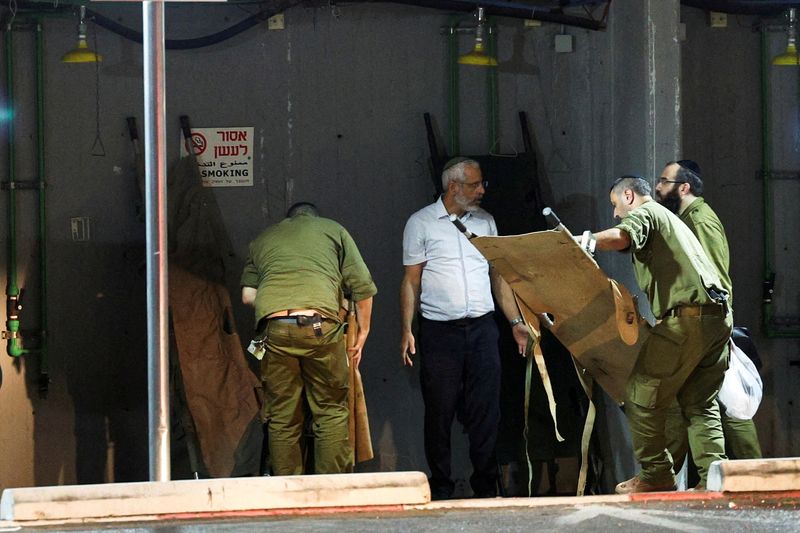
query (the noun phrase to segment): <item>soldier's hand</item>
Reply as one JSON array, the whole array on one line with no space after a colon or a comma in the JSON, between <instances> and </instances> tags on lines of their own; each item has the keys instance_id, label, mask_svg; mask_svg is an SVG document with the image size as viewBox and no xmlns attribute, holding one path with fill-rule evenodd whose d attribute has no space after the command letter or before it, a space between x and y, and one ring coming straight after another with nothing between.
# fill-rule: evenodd
<instances>
[{"instance_id":1,"label":"soldier's hand","mask_svg":"<svg viewBox=\"0 0 800 533\"><path fill-rule=\"evenodd\" d=\"M350 361L350 364L353 365L356 370L359 366L360 362L362 356L363 344L357 344L347 349L347 355Z\"/></svg>"},{"instance_id":2,"label":"soldier's hand","mask_svg":"<svg viewBox=\"0 0 800 533\"><path fill-rule=\"evenodd\" d=\"M354 344L346 350L351 364L357 369L359 366L362 356L363 348L365 345L369 332L370 331L362 326L359 330Z\"/></svg>"},{"instance_id":3,"label":"soldier's hand","mask_svg":"<svg viewBox=\"0 0 800 533\"><path fill-rule=\"evenodd\" d=\"M401 355L404 366L413 367L413 362L411 358L416 352L414 335L410 332L403 332L401 339Z\"/></svg>"},{"instance_id":4,"label":"soldier's hand","mask_svg":"<svg viewBox=\"0 0 800 533\"><path fill-rule=\"evenodd\" d=\"M595 253L596 245L596 240L592 232L586 229L581 235L577 236L572 236L578 246L587 252L592 255Z\"/></svg>"}]
</instances>

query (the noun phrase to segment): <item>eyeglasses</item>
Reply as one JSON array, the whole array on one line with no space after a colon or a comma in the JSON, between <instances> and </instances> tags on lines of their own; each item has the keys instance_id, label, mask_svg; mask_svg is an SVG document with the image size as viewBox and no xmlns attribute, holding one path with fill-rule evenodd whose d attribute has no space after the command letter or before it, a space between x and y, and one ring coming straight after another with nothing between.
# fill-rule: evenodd
<instances>
[{"instance_id":1,"label":"eyeglasses","mask_svg":"<svg viewBox=\"0 0 800 533\"><path fill-rule=\"evenodd\" d=\"M484 189L488 187L489 183L487 179L482 181L479 181L467 183L468 182L456 181L460 184L471 190L476 190L479 186L483 186Z\"/></svg>"},{"instance_id":2,"label":"eyeglasses","mask_svg":"<svg viewBox=\"0 0 800 533\"><path fill-rule=\"evenodd\" d=\"M659 179L659 183L663 185L664 184L672 183L673 184L682 184L687 183L686 181L672 180L667 179L667 178L662 177L660 178Z\"/></svg>"}]
</instances>

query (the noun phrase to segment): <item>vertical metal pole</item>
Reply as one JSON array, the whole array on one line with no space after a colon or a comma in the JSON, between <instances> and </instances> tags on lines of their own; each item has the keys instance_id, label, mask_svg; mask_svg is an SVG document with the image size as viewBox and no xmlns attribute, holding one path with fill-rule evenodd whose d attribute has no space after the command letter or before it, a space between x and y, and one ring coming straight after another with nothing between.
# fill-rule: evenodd
<instances>
[{"instance_id":1,"label":"vertical metal pole","mask_svg":"<svg viewBox=\"0 0 800 533\"><path fill-rule=\"evenodd\" d=\"M499 101L497 85L497 67L487 67L487 77L489 137L489 145L488 154L493 154L500 153L499 139L498 135L499 129ZM496 43L497 39L495 33L496 28L492 27L492 21L487 17L485 22L487 34L487 53L490 57L497 58L497 47Z\"/></svg>"},{"instance_id":2,"label":"vertical metal pole","mask_svg":"<svg viewBox=\"0 0 800 533\"><path fill-rule=\"evenodd\" d=\"M144 0L143 5L143 47L145 134L145 198L146 220L147 288L147 321L149 439L150 481L168 481L170 477L170 441L168 379L168 286L166 196L165 72L164 11L164 0Z\"/></svg>"},{"instance_id":3,"label":"vertical metal pole","mask_svg":"<svg viewBox=\"0 0 800 533\"><path fill-rule=\"evenodd\" d=\"M457 60L458 58L458 37L457 33L458 21L458 16L452 15L450 18L450 24L448 38L448 74L449 78L448 93L449 133L449 147L450 151L449 156L457 156L460 152L459 142L460 138L460 127L459 123L460 117L458 76L459 76Z\"/></svg>"}]
</instances>

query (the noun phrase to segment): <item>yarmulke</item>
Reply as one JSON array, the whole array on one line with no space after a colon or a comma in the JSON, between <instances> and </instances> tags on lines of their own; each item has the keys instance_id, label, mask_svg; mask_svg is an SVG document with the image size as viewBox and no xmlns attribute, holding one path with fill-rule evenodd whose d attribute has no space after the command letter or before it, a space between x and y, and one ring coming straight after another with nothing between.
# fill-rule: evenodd
<instances>
[{"instance_id":1,"label":"yarmulke","mask_svg":"<svg viewBox=\"0 0 800 533\"><path fill-rule=\"evenodd\" d=\"M469 160L469 158L460 156L452 158L446 162L443 168L443 170L447 170L452 167L456 165L465 161Z\"/></svg>"},{"instance_id":2,"label":"yarmulke","mask_svg":"<svg viewBox=\"0 0 800 533\"><path fill-rule=\"evenodd\" d=\"M699 177L703 176L702 175L701 170L699 166L696 162L692 160L685 159L676 162L681 167L689 170Z\"/></svg>"}]
</instances>

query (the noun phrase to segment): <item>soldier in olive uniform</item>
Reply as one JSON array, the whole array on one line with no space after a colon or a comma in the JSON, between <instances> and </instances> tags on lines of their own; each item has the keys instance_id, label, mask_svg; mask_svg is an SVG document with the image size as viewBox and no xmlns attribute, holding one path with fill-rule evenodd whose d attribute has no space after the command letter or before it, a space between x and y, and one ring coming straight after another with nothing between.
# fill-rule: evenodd
<instances>
[{"instance_id":1,"label":"soldier in olive uniform","mask_svg":"<svg viewBox=\"0 0 800 533\"><path fill-rule=\"evenodd\" d=\"M355 243L347 231L335 221L321 217L313 204L301 201L290 208L285 219L262 232L249 246L249 254L241 279L243 303L254 306L257 331L262 339L265 354L261 362L262 379L265 387L271 467L274 475L298 475L304 473L301 439L304 424L303 395L307 401L313 418L315 474L349 473L353 469L354 455L349 440L347 392L349 385L348 363L358 367L364 344L369 333L373 297L377 289ZM349 287L356 305L359 327L356 343L346 351L343 322L339 315L343 286Z\"/></svg>"},{"instance_id":2,"label":"soldier in olive uniform","mask_svg":"<svg viewBox=\"0 0 800 533\"><path fill-rule=\"evenodd\" d=\"M732 285L729 273L730 258L728 243L723 226L718 217L701 196L703 192L703 182L699 166L690 159L667 163L656 186L656 199L681 219L697 237L706 253L716 268L724 289L728 292L728 304L732 309ZM726 452L729 458L738 459L761 458L762 454L756 429L752 419L742 420L727 416L722 406L720 409ZM685 422L679 412L669 414L667 426L668 448L673 458L676 471L680 470L688 451L688 442Z\"/></svg>"},{"instance_id":3,"label":"soldier in olive uniform","mask_svg":"<svg viewBox=\"0 0 800 533\"><path fill-rule=\"evenodd\" d=\"M623 176L615 181L609 193L615 217L622 219L618 225L594 235L597 250L630 250L637 281L649 300L657 322L642 348L626 387L625 413L631 430L634 452L641 466L640 474L616 486L616 493L676 490L672 459L666 449L665 425L668 408L677 400L688 423L689 443L704 487L709 466L713 461L725 458L723 437L716 398L727 366L727 344L731 331L731 318L724 300L726 294L714 267L691 230L673 214L652 199L648 182L639 176Z\"/></svg>"}]
</instances>

